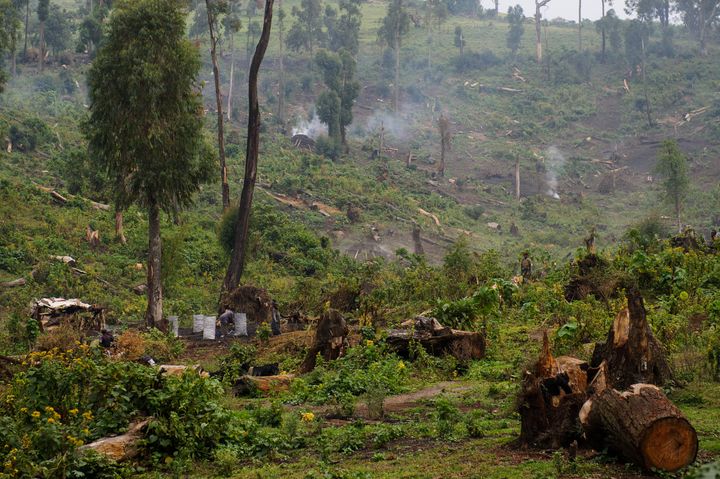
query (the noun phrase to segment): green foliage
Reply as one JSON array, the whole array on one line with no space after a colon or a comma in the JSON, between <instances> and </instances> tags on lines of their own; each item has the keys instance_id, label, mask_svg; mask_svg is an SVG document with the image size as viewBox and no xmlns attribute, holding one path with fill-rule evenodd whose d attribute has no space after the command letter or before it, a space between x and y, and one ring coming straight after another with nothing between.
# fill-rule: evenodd
<instances>
[{"instance_id":1,"label":"green foliage","mask_svg":"<svg viewBox=\"0 0 720 479\"><path fill-rule=\"evenodd\" d=\"M9 129L9 138L13 144L13 148L23 152L31 152L38 146L44 145L52 140L52 132L45 122L39 118L35 117L25 119L18 124L12 124Z\"/></svg>"},{"instance_id":2,"label":"green foliage","mask_svg":"<svg viewBox=\"0 0 720 479\"><path fill-rule=\"evenodd\" d=\"M499 296L497 290L487 286L483 286L476 291L472 296L463 298L452 302L446 302L438 300L435 308L431 314L444 326L456 329L463 329L470 330L477 329L478 325L477 320L481 318L486 318L490 315L496 312L499 304Z\"/></svg>"},{"instance_id":3,"label":"green foliage","mask_svg":"<svg viewBox=\"0 0 720 479\"><path fill-rule=\"evenodd\" d=\"M45 39L48 46L52 49L54 56L67 49L70 43L71 29L72 27L69 20L69 12L61 8L57 5L51 5L45 28Z\"/></svg>"},{"instance_id":4,"label":"green foliage","mask_svg":"<svg viewBox=\"0 0 720 479\"><path fill-rule=\"evenodd\" d=\"M690 182L688 172L687 159L680 150L676 141L672 140L667 140L663 142L661 153L658 158L657 171L664 178L663 187L666 201L674 205L676 216L679 222L681 210L689 189Z\"/></svg>"},{"instance_id":5,"label":"green foliage","mask_svg":"<svg viewBox=\"0 0 720 479\"><path fill-rule=\"evenodd\" d=\"M169 0L144 0L140 2L122 3L116 7L110 22L107 37L88 75L91 110L85 127L92 158L97 160L98 167L107 169L110 177L121 179L123 186L115 191L124 202L137 202L143 205L156 205L168 211L188 205L200 184L209 179L211 160L203 142L202 129L202 105L195 88L200 64L198 52L185 36L185 11L180 3Z\"/></svg>"},{"instance_id":6,"label":"green foliage","mask_svg":"<svg viewBox=\"0 0 720 479\"><path fill-rule=\"evenodd\" d=\"M401 38L408 33L410 21L409 15L400 0L392 0L387 7L386 16L382 19L382 23L378 31L378 40L385 45L391 48L395 48L395 44L396 40L401 41Z\"/></svg>"},{"instance_id":7,"label":"green foliage","mask_svg":"<svg viewBox=\"0 0 720 479\"><path fill-rule=\"evenodd\" d=\"M306 50L312 52L314 47L318 44L324 41L325 35L322 29L322 5L320 0L301 0L300 7L293 5L291 13L297 19L289 31L286 40L286 44L291 50L296 51Z\"/></svg>"},{"instance_id":8,"label":"green foliage","mask_svg":"<svg viewBox=\"0 0 720 479\"><path fill-rule=\"evenodd\" d=\"M293 402L309 402L315 404L342 403L349 396L359 396L380 388L387 394L395 394L402 390L407 380L407 369L404 363L395 355L387 352L386 346L369 341L364 345L350 348L345 356L330 362L320 362L312 372L294 381L291 387Z\"/></svg>"}]
</instances>

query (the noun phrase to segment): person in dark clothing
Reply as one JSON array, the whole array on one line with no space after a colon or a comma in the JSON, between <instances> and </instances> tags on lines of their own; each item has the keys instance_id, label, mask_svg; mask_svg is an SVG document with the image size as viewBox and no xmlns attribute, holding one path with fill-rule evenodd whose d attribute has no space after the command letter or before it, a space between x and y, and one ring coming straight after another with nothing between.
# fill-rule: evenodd
<instances>
[{"instance_id":1,"label":"person in dark clothing","mask_svg":"<svg viewBox=\"0 0 720 479\"><path fill-rule=\"evenodd\" d=\"M234 324L234 313L231 309L226 309L218 318L220 323L221 331L221 336L225 336L227 333L229 324Z\"/></svg>"},{"instance_id":2,"label":"person in dark clothing","mask_svg":"<svg viewBox=\"0 0 720 479\"><path fill-rule=\"evenodd\" d=\"M525 281L530 281L532 274L532 262L529 257L529 253L524 251L523 256L520 266L521 266L521 273Z\"/></svg>"},{"instance_id":3,"label":"person in dark clothing","mask_svg":"<svg viewBox=\"0 0 720 479\"><path fill-rule=\"evenodd\" d=\"M103 329L101 332L101 337L100 342L101 346L105 348L109 348L112 347L113 343L114 343L115 339L113 335L109 330Z\"/></svg>"},{"instance_id":4,"label":"person in dark clothing","mask_svg":"<svg viewBox=\"0 0 720 479\"><path fill-rule=\"evenodd\" d=\"M271 329L274 336L281 334L280 323L281 317L278 308L277 302L274 300L272 300L272 310Z\"/></svg>"}]
</instances>

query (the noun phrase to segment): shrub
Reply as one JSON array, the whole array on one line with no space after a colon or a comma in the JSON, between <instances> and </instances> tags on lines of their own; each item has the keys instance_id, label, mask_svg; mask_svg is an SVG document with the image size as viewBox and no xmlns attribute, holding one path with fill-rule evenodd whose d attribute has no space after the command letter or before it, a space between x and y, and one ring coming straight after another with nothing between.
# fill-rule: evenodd
<instances>
[{"instance_id":1,"label":"shrub","mask_svg":"<svg viewBox=\"0 0 720 479\"><path fill-rule=\"evenodd\" d=\"M485 50L480 53L474 52L466 52L462 55L454 57L451 61L452 65L456 72L461 73L477 70L485 70L502 64L504 62L490 50Z\"/></svg>"}]
</instances>

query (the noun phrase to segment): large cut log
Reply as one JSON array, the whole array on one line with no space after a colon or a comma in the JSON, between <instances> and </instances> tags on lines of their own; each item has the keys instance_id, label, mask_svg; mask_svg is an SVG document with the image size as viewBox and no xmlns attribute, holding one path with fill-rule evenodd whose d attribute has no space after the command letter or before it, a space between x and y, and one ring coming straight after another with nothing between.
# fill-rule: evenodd
<instances>
[{"instance_id":1,"label":"large cut log","mask_svg":"<svg viewBox=\"0 0 720 479\"><path fill-rule=\"evenodd\" d=\"M663 348L653 335L647 320L642 297L638 291L633 289L627 293L628 307L618 313L609 332L607 341L596 345L591 362L592 367L599 367L604 360L607 364L609 386L621 390L627 389L631 384L644 383L663 385L672 380L672 373L664 355Z\"/></svg>"},{"instance_id":2,"label":"large cut log","mask_svg":"<svg viewBox=\"0 0 720 479\"><path fill-rule=\"evenodd\" d=\"M484 335L474 332L451 329L443 326L435 319L420 316L412 320L407 321L401 325L404 329L389 330L386 342L398 354L405 357L409 356L413 345L419 344L430 354L437 356L450 355L461 361L467 361L484 358L486 353L486 343Z\"/></svg>"},{"instance_id":3,"label":"large cut log","mask_svg":"<svg viewBox=\"0 0 720 479\"><path fill-rule=\"evenodd\" d=\"M334 309L330 309L322 314L318 323L312 345L299 369L300 373L306 373L315 369L316 359L318 354L328 361L336 359L343 354L346 346L346 338L349 333L349 329L345 320L340 312Z\"/></svg>"},{"instance_id":4,"label":"large cut log","mask_svg":"<svg viewBox=\"0 0 720 479\"><path fill-rule=\"evenodd\" d=\"M588 381L588 363L572 357L552 357L548 338L545 332L543 340L543 350L532 371L526 370L518 400L518 409L521 419L521 434L519 440L521 445L547 449L554 449L566 446L581 437L582 431L577 414L587 399Z\"/></svg>"},{"instance_id":5,"label":"large cut log","mask_svg":"<svg viewBox=\"0 0 720 479\"><path fill-rule=\"evenodd\" d=\"M580 420L589 441L599 450L607 448L627 459L648 470L676 471L694 462L698 451L698 440L696 432L688 421L658 387L647 384L635 384L627 391L621 392L615 389L607 388L596 394L584 404L580 413Z\"/></svg>"},{"instance_id":6,"label":"large cut log","mask_svg":"<svg viewBox=\"0 0 720 479\"><path fill-rule=\"evenodd\" d=\"M128 432L122 435L100 439L92 443L85 445L80 448L81 451L89 450L93 450L107 457L116 461L121 461L131 459L136 456L140 452L139 443L143 436L143 429L149 424L149 419L144 420L130 425Z\"/></svg>"},{"instance_id":7,"label":"large cut log","mask_svg":"<svg viewBox=\"0 0 720 479\"><path fill-rule=\"evenodd\" d=\"M6 282L4 282L0 283L0 288L11 288L16 287L25 286L27 282L24 278L18 278L18 279Z\"/></svg>"}]
</instances>

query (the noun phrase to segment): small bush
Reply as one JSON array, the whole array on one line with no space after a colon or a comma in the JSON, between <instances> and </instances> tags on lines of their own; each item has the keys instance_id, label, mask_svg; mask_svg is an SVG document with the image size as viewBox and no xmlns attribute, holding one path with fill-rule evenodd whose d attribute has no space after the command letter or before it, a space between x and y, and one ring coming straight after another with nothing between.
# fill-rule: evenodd
<instances>
[{"instance_id":1,"label":"small bush","mask_svg":"<svg viewBox=\"0 0 720 479\"><path fill-rule=\"evenodd\" d=\"M451 60L452 65L456 72L461 73L478 70L485 70L499 65L503 63L502 59L496 56L495 53L490 50L485 50L480 53L474 52L466 52L462 55L455 57Z\"/></svg>"}]
</instances>

